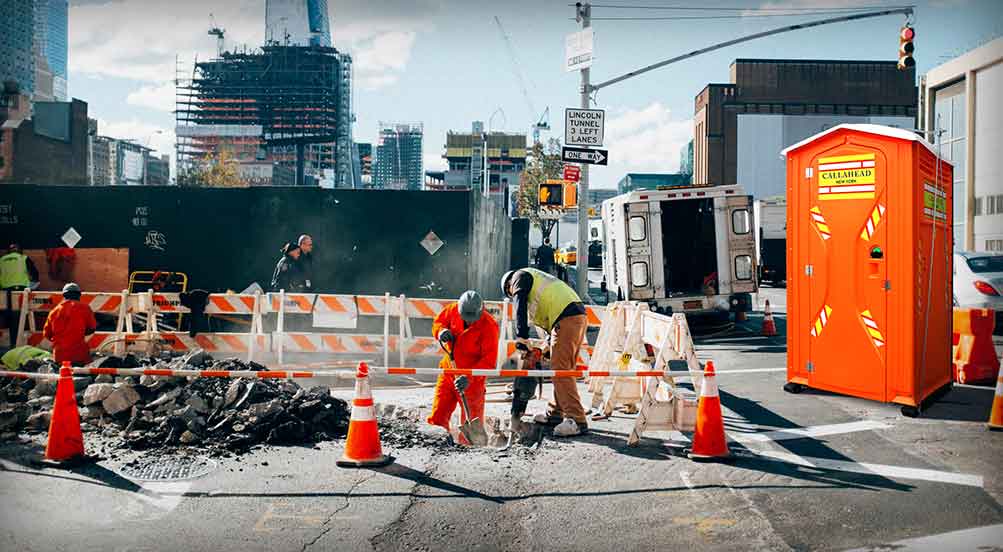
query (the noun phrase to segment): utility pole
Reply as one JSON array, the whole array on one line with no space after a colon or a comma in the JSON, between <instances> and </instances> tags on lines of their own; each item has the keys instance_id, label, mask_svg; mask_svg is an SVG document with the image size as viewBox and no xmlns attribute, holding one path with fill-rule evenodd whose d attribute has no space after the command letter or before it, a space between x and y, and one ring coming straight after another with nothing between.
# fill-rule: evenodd
<instances>
[{"instance_id":1,"label":"utility pole","mask_svg":"<svg viewBox=\"0 0 1003 552\"><path fill-rule=\"evenodd\" d=\"M579 183L578 202L578 234L576 258L576 284L578 295L586 302L588 297L588 226L589 200L588 196L589 176L589 163L582 163ZM581 69L581 90L580 107L587 110L590 106L590 67ZM579 2L575 4L576 14L576 20L581 23L581 29L585 30L591 26L591 4Z\"/></svg>"}]
</instances>

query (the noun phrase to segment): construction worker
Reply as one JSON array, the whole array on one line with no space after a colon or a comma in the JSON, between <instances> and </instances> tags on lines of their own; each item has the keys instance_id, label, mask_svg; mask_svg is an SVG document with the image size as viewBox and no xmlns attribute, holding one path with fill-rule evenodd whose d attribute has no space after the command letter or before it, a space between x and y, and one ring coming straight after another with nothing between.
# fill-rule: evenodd
<instances>
[{"instance_id":1,"label":"construction worker","mask_svg":"<svg viewBox=\"0 0 1003 552\"><path fill-rule=\"evenodd\" d=\"M283 290L287 292L301 292L305 291L306 287L302 269L298 262L302 251L297 243L289 242L281 249L283 256L278 261L272 278L271 285L272 291L277 292Z\"/></svg>"},{"instance_id":2,"label":"construction worker","mask_svg":"<svg viewBox=\"0 0 1003 552\"><path fill-rule=\"evenodd\" d=\"M505 273L501 281L502 290L505 295L514 299L517 343L516 348L525 351L529 350L529 325L532 324L552 334L551 358L553 370L575 370L580 347L585 338L587 323L585 306L572 288L555 277L538 269L526 268ZM553 377L555 401L549 405L547 414L536 415L534 422L555 426L554 437L569 437L585 433L588 429L585 411L581 403L575 378L571 377Z\"/></svg>"},{"instance_id":3,"label":"construction worker","mask_svg":"<svg viewBox=\"0 0 1003 552\"><path fill-rule=\"evenodd\" d=\"M313 258L312 253L313 245L313 241L311 236L307 234L302 234L298 239L297 244L301 251L300 257L298 261L303 275L305 286L305 291L312 291L314 287L313 272Z\"/></svg>"},{"instance_id":4,"label":"construction worker","mask_svg":"<svg viewBox=\"0 0 1003 552\"><path fill-rule=\"evenodd\" d=\"M83 365L89 363L91 359L90 350L85 338L96 331L97 325L94 314L88 305L80 302L81 292L80 287L75 283L66 283L62 291L63 301L50 312L44 325L43 334L45 338L52 342L55 361L60 364L67 361L73 364Z\"/></svg>"},{"instance_id":5,"label":"construction worker","mask_svg":"<svg viewBox=\"0 0 1003 552\"><path fill-rule=\"evenodd\" d=\"M39 273L31 259L23 253L18 243L11 243L8 249L8 253L0 258L0 287L4 290L18 290L32 287L33 282L39 282Z\"/></svg>"},{"instance_id":6,"label":"construction worker","mask_svg":"<svg viewBox=\"0 0 1003 552\"><path fill-rule=\"evenodd\" d=\"M448 352L440 362L440 368L447 369L454 363L457 369L494 369L496 365L499 335L499 327L493 316L483 309L483 300L476 291L468 290L461 295L458 301L444 308L434 319L432 330L433 334L446 350L452 352L452 364ZM450 420L460 400L457 388L465 389L464 393L470 409L470 419L483 418L485 399L485 376L455 376L443 374L437 380L431 413L426 422L450 430ZM468 421L461 411L461 423Z\"/></svg>"}]
</instances>

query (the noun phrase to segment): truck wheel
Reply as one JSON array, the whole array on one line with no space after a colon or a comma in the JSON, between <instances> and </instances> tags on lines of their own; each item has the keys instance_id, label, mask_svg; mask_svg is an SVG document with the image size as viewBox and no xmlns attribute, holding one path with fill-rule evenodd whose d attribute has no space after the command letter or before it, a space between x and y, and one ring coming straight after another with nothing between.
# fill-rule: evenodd
<instances>
[{"instance_id":1,"label":"truck wheel","mask_svg":"<svg viewBox=\"0 0 1003 552\"><path fill-rule=\"evenodd\" d=\"M793 394L799 394L805 390L805 386L801 384L793 382L787 382L783 387L784 391Z\"/></svg>"}]
</instances>

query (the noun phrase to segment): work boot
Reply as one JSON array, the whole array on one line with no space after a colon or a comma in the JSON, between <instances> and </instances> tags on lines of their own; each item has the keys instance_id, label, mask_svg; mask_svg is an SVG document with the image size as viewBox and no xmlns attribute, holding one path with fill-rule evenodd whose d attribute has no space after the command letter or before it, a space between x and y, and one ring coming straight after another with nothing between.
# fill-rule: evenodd
<instances>
[{"instance_id":1,"label":"work boot","mask_svg":"<svg viewBox=\"0 0 1003 552\"><path fill-rule=\"evenodd\" d=\"M588 426L584 424L579 424L574 420L570 418L565 418L563 422L562 422L554 428L553 433L554 437L571 437L581 435L588 431Z\"/></svg>"}]
</instances>

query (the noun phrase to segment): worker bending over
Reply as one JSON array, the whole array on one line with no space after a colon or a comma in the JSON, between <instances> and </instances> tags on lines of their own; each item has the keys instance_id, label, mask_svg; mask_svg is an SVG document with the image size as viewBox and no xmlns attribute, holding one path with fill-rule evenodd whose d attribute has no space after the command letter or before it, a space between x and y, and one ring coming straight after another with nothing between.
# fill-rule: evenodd
<instances>
[{"instance_id":1,"label":"worker bending over","mask_svg":"<svg viewBox=\"0 0 1003 552\"><path fill-rule=\"evenodd\" d=\"M494 369L496 365L499 335L499 326L493 317L483 309L483 300L476 291L468 290L461 295L458 301L447 306L434 319L432 330L433 334L447 351L452 351L455 368L463 370ZM450 420L460 399L456 387L463 388L470 410L470 419L483 418L485 399L485 376L457 376L442 374L437 380L431 414L427 419L428 423L450 430ZM448 352L440 362L440 369L452 368ZM461 423L468 422L467 418L461 411Z\"/></svg>"},{"instance_id":2,"label":"worker bending over","mask_svg":"<svg viewBox=\"0 0 1003 552\"><path fill-rule=\"evenodd\" d=\"M72 364L83 365L91 361L90 349L84 337L95 332L97 327L96 319L90 307L80 302L81 292L80 287L75 283L67 283L62 289L63 301L49 313L43 331L44 337L53 343L54 360L60 364L67 361Z\"/></svg>"},{"instance_id":3,"label":"worker bending over","mask_svg":"<svg viewBox=\"0 0 1003 552\"><path fill-rule=\"evenodd\" d=\"M501 282L502 291L506 296L514 298L516 315L517 336L517 348L528 352L529 327L530 323L552 334L551 359L553 370L575 370L579 349L586 335L587 323L585 306L573 289L553 276L538 269L526 268L505 273ZM554 426L554 436L561 437L580 435L588 430L585 412L582 406L575 379L571 377L553 377L555 401L550 404L546 415L537 415L534 421ZM513 412L514 417L523 413Z\"/></svg>"}]
</instances>

